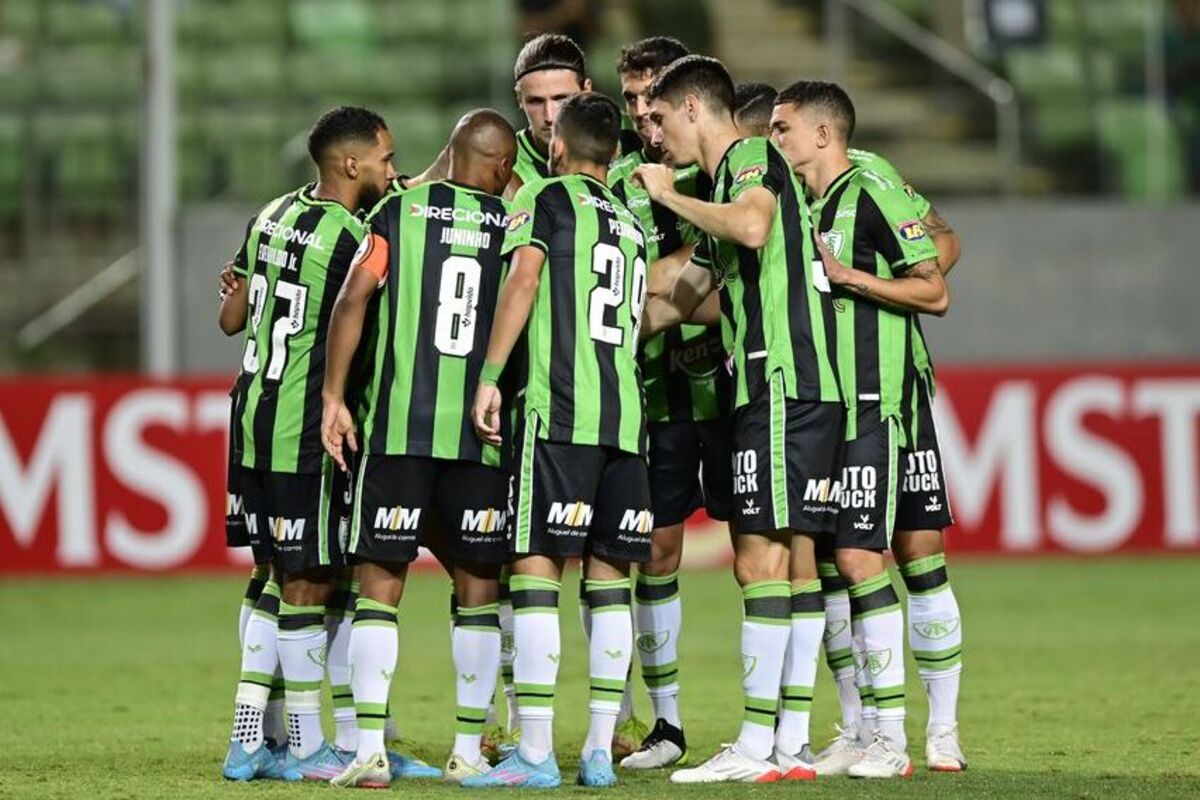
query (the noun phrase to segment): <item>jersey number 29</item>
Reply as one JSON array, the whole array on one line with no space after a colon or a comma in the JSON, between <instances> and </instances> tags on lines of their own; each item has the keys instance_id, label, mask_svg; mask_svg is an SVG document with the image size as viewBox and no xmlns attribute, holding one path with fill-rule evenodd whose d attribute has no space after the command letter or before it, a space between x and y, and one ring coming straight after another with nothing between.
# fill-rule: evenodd
<instances>
[{"instance_id":1,"label":"jersey number 29","mask_svg":"<svg viewBox=\"0 0 1200 800\"><path fill-rule=\"evenodd\" d=\"M618 309L625 301L624 291L626 259L625 254L615 245L601 242L593 247L592 271L604 277L602 282L590 291L588 308L589 335L593 340L619 347L624 345L624 329L618 325L608 325L605 320L607 309ZM630 308L634 345L636 346L645 299L646 279L646 264L642 258L636 257L633 265L634 273L631 287Z\"/></svg>"}]
</instances>

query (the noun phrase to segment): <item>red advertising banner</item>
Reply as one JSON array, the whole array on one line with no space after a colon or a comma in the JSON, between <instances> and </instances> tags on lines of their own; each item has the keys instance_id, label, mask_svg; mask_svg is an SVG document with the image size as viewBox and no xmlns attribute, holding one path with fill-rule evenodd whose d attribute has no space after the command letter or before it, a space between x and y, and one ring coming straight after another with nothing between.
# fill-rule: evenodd
<instances>
[{"instance_id":1,"label":"red advertising banner","mask_svg":"<svg viewBox=\"0 0 1200 800\"><path fill-rule=\"evenodd\" d=\"M944 470L957 523L947 536L951 551L981 554L1151 552L1200 552L1200 364L1166 365L946 368L940 371L936 410ZM227 381L208 378L157 383L139 377L23 378L0 381L0 573L151 571L231 568L247 564L247 553L225 549L223 536L225 447L228 412ZM728 558L728 541L721 527L700 518L687 548L690 565L721 563Z\"/></svg>"}]
</instances>

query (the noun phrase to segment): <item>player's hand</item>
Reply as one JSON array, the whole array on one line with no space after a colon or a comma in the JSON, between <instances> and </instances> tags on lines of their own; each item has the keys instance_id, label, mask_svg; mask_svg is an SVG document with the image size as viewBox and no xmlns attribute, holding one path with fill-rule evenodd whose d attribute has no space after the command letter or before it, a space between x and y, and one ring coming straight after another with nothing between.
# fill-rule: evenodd
<instances>
[{"instance_id":1,"label":"player's hand","mask_svg":"<svg viewBox=\"0 0 1200 800\"><path fill-rule=\"evenodd\" d=\"M831 285L846 285L853 281L854 269L846 266L836 258L828 248L822 236L818 234L815 238L817 248L821 257L825 273Z\"/></svg>"},{"instance_id":2,"label":"player's hand","mask_svg":"<svg viewBox=\"0 0 1200 800\"><path fill-rule=\"evenodd\" d=\"M354 422L348 409L341 400L325 399L321 427L322 444L327 452L343 472L349 472L343 452L343 440L351 452L358 453Z\"/></svg>"},{"instance_id":3,"label":"player's hand","mask_svg":"<svg viewBox=\"0 0 1200 800\"><path fill-rule=\"evenodd\" d=\"M500 418L502 399L501 393L497 386L486 384L480 384L477 390L472 413L472 421L479 438L486 442L497 446L501 444L500 427Z\"/></svg>"},{"instance_id":4,"label":"player's hand","mask_svg":"<svg viewBox=\"0 0 1200 800\"><path fill-rule=\"evenodd\" d=\"M661 200L662 196L674 188L674 172L671 168L661 164L644 164L635 169L632 177L634 182L642 186L647 192L652 200L657 202Z\"/></svg>"},{"instance_id":5,"label":"player's hand","mask_svg":"<svg viewBox=\"0 0 1200 800\"><path fill-rule=\"evenodd\" d=\"M219 290L219 296L222 300L237 290L239 286L239 280L233 269L233 262L228 262L221 271L218 276Z\"/></svg>"}]
</instances>

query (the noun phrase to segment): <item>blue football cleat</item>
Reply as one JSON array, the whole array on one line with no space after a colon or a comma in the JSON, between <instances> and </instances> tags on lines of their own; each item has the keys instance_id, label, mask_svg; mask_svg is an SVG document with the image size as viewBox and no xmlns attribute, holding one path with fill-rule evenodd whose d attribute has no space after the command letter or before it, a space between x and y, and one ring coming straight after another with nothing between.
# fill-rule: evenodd
<instances>
[{"instance_id":1,"label":"blue football cleat","mask_svg":"<svg viewBox=\"0 0 1200 800\"><path fill-rule=\"evenodd\" d=\"M222 769L223 776L228 780L248 781L256 779L281 779L280 764L265 743L250 753L246 752L241 742L231 741Z\"/></svg>"},{"instance_id":2,"label":"blue football cleat","mask_svg":"<svg viewBox=\"0 0 1200 800\"><path fill-rule=\"evenodd\" d=\"M425 762L414 756L408 756L395 751L388 751L387 755L392 779L412 779L416 778L437 779L442 778L442 770Z\"/></svg>"},{"instance_id":3,"label":"blue football cleat","mask_svg":"<svg viewBox=\"0 0 1200 800\"><path fill-rule=\"evenodd\" d=\"M347 751L341 751L326 742L317 750L302 760L289 753L281 767L282 779L291 782L303 780L328 781L344 772L354 759L354 754Z\"/></svg>"},{"instance_id":4,"label":"blue football cleat","mask_svg":"<svg viewBox=\"0 0 1200 800\"><path fill-rule=\"evenodd\" d=\"M580 761L576 783L581 786L594 787L607 787L616 785L617 779L612 767L611 755L605 750L597 748L585 759Z\"/></svg>"},{"instance_id":5,"label":"blue football cleat","mask_svg":"<svg viewBox=\"0 0 1200 800\"><path fill-rule=\"evenodd\" d=\"M539 764L533 764L524 759L518 749L485 774L466 778L459 785L465 788L497 788L501 787L546 788L554 788L561 785L561 777L553 752Z\"/></svg>"}]
</instances>

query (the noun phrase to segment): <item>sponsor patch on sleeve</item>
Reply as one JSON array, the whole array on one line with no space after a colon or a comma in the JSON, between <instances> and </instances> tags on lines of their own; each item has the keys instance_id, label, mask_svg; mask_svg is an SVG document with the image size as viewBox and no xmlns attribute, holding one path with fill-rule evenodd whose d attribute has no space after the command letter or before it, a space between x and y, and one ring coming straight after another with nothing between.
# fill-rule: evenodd
<instances>
[{"instance_id":1,"label":"sponsor patch on sleeve","mask_svg":"<svg viewBox=\"0 0 1200 800\"><path fill-rule=\"evenodd\" d=\"M761 165L754 165L740 170L735 176L733 181L734 185L740 185L746 182L757 178L761 178L766 172L766 168Z\"/></svg>"},{"instance_id":2,"label":"sponsor patch on sleeve","mask_svg":"<svg viewBox=\"0 0 1200 800\"><path fill-rule=\"evenodd\" d=\"M506 227L508 232L513 232L518 230L531 221L531 214L527 211L518 211L509 216Z\"/></svg>"},{"instance_id":3,"label":"sponsor patch on sleeve","mask_svg":"<svg viewBox=\"0 0 1200 800\"><path fill-rule=\"evenodd\" d=\"M898 231L902 239L909 241L915 241L926 237L926 232L921 222L917 220L913 220L901 223L898 227Z\"/></svg>"}]
</instances>

